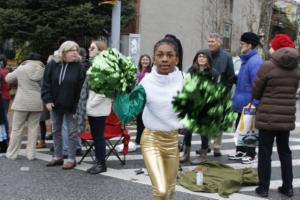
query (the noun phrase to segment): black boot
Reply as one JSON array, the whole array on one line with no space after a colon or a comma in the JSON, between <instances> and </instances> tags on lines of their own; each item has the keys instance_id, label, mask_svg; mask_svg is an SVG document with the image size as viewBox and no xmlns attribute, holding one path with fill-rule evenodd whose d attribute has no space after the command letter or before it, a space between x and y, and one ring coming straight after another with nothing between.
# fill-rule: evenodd
<instances>
[{"instance_id":1,"label":"black boot","mask_svg":"<svg viewBox=\"0 0 300 200\"><path fill-rule=\"evenodd\" d=\"M0 142L0 153L6 153L7 147L8 147L7 142L5 139L4 141Z\"/></svg>"},{"instance_id":2,"label":"black boot","mask_svg":"<svg viewBox=\"0 0 300 200\"><path fill-rule=\"evenodd\" d=\"M259 196L264 197L268 197L268 190L261 187L257 187L255 190L255 191Z\"/></svg>"},{"instance_id":3,"label":"black boot","mask_svg":"<svg viewBox=\"0 0 300 200\"><path fill-rule=\"evenodd\" d=\"M3 149L3 142L0 142L0 153L5 153Z\"/></svg>"},{"instance_id":4,"label":"black boot","mask_svg":"<svg viewBox=\"0 0 300 200\"><path fill-rule=\"evenodd\" d=\"M293 188L290 188L278 187L278 192L283 194L289 197L293 197L294 195Z\"/></svg>"},{"instance_id":5,"label":"black boot","mask_svg":"<svg viewBox=\"0 0 300 200\"><path fill-rule=\"evenodd\" d=\"M95 165L87 170L88 173L92 174L96 174L100 173L108 171L107 170L107 169L105 161L103 162L99 162L97 161Z\"/></svg>"}]
</instances>

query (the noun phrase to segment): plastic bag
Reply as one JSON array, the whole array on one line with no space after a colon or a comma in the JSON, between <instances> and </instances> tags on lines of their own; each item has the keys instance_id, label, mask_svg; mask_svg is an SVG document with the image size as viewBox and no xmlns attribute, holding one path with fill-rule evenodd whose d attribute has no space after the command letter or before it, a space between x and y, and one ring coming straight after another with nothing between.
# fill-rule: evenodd
<instances>
[{"instance_id":1,"label":"plastic bag","mask_svg":"<svg viewBox=\"0 0 300 200\"><path fill-rule=\"evenodd\" d=\"M256 147L258 144L258 129L255 128L255 113L256 109L255 106L251 105L249 106L245 106L243 109L239 123L234 135L235 145L237 146L241 146Z\"/></svg>"}]
</instances>

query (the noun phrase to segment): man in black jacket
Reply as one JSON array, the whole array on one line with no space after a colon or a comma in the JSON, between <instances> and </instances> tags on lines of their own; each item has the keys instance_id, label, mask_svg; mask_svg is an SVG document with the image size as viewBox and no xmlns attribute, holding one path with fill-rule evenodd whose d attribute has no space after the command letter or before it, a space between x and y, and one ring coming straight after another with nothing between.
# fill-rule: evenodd
<instances>
[{"instance_id":1,"label":"man in black jacket","mask_svg":"<svg viewBox=\"0 0 300 200\"><path fill-rule=\"evenodd\" d=\"M232 57L229 53L224 51L221 47L223 43L222 38L218 33L212 33L209 35L208 42L208 47L211 52L212 58L212 65L215 70L220 74L220 83L224 84L228 89L228 92L231 92L231 90L233 83L234 75L235 77L233 64ZM222 141L222 137L223 133L221 132L217 138L214 138L213 148L214 152L214 156L221 156L221 152L220 150Z\"/></svg>"}]
</instances>

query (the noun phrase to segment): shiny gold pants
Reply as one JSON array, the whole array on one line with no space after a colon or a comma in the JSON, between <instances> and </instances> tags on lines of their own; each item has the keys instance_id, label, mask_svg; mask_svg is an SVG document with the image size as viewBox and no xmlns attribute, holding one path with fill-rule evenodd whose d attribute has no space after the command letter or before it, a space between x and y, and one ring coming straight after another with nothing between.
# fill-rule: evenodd
<instances>
[{"instance_id":1,"label":"shiny gold pants","mask_svg":"<svg viewBox=\"0 0 300 200\"><path fill-rule=\"evenodd\" d=\"M178 136L177 130L169 132L153 132L149 129L145 129L142 135L141 140L141 149L144 160L145 165L149 174L152 183L153 193L153 200L171 200L173 195L175 191L176 180L179 164Z\"/></svg>"}]
</instances>

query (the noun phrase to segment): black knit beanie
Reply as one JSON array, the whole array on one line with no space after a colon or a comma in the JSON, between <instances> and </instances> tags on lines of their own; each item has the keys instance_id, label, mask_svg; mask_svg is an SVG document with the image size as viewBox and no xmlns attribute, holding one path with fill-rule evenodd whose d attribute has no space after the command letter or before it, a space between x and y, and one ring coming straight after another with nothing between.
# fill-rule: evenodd
<instances>
[{"instance_id":1,"label":"black knit beanie","mask_svg":"<svg viewBox=\"0 0 300 200\"><path fill-rule=\"evenodd\" d=\"M241 37L241 41L252 45L253 49L254 48L260 43L258 35L252 32L247 32L243 33Z\"/></svg>"}]
</instances>

